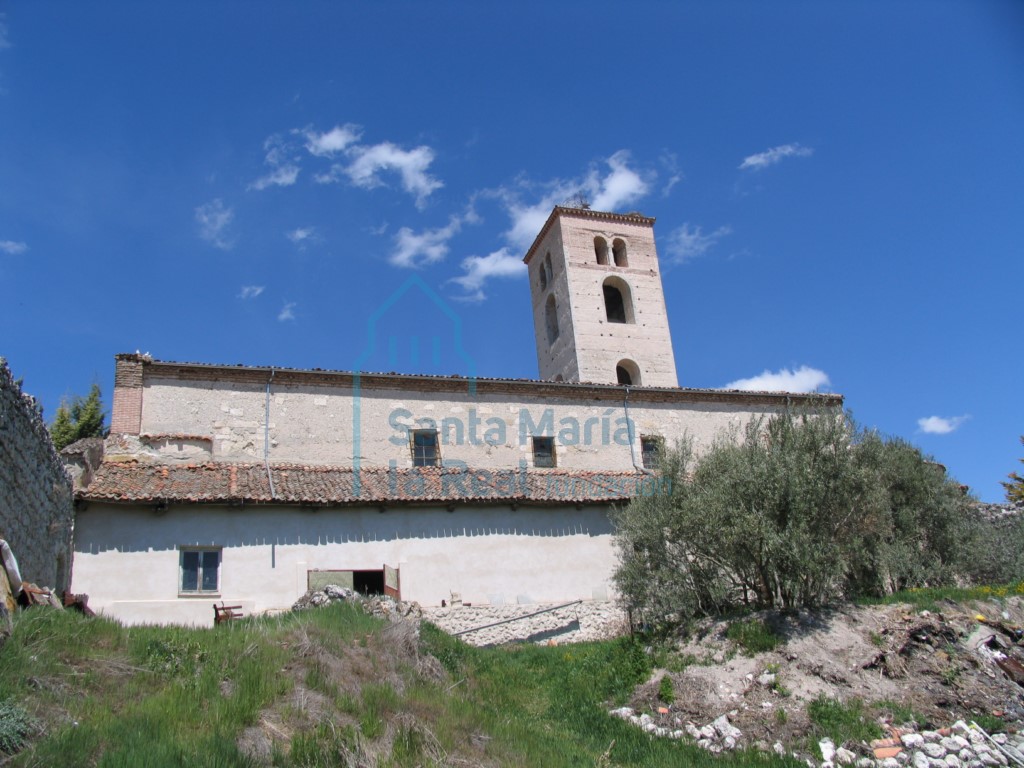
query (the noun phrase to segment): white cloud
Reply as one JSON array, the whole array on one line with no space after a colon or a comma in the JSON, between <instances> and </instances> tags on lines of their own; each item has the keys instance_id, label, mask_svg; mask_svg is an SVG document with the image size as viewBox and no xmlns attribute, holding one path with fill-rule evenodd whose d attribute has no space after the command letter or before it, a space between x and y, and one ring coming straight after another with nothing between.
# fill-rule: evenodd
<instances>
[{"instance_id":1,"label":"white cloud","mask_svg":"<svg viewBox=\"0 0 1024 768\"><path fill-rule=\"evenodd\" d=\"M965 414L961 416L949 417L932 416L918 419L917 422L920 431L927 434L948 434L954 431L971 417Z\"/></svg>"},{"instance_id":2,"label":"white cloud","mask_svg":"<svg viewBox=\"0 0 1024 768\"><path fill-rule=\"evenodd\" d=\"M263 190L271 186L290 186L295 184L300 173L299 158L295 156L293 147L279 135L272 135L264 142L265 162L270 168L268 173L251 183L247 189Z\"/></svg>"},{"instance_id":3,"label":"white cloud","mask_svg":"<svg viewBox=\"0 0 1024 768\"><path fill-rule=\"evenodd\" d=\"M293 310L296 306L296 302L286 302L276 318L282 322L295 320L295 316Z\"/></svg>"},{"instance_id":4,"label":"white cloud","mask_svg":"<svg viewBox=\"0 0 1024 768\"><path fill-rule=\"evenodd\" d=\"M27 251L28 247L25 242L17 241L4 240L0 242L0 252L1 252L11 255L18 255Z\"/></svg>"},{"instance_id":5,"label":"white cloud","mask_svg":"<svg viewBox=\"0 0 1024 768\"><path fill-rule=\"evenodd\" d=\"M1 13L0 14L0 50L11 47L8 34L8 28L6 22L6 15Z\"/></svg>"},{"instance_id":6,"label":"white cloud","mask_svg":"<svg viewBox=\"0 0 1024 768\"><path fill-rule=\"evenodd\" d=\"M300 176L304 148L309 155L330 162L325 169L313 174L316 183L333 183L346 178L355 186L365 188L384 186L382 175L388 172L397 173L403 189L415 198L417 206L422 208L430 194L444 185L428 171L435 158L434 150L426 145L407 150L389 141L370 145L360 144L362 127L349 123L336 126L325 132L319 132L311 126L291 130L288 136L272 135L263 143L266 153L265 162L269 169L265 174L250 184L249 189L262 190L272 186L293 186Z\"/></svg>"},{"instance_id":7,"label":"white cloud","mask_svg":"<svg viewBox=\"0 0 1024 768\"><path fill-rule=\"evenodd\" d=\"M434 152L430 147L421 146L411 150L404 150L388 141L370 146L355 146L349 152L354 159L343 171L355 185L364 188L371 188L383 185L379 177L379 172L389 170L399 172L403 189L415 197L417 206L422 208L427 197L435 190L443 186L442 182L428 174L427 171L434 158Z\"/></svg>"},{"instance_id":8,"label":"white cloud","mask_svg":"<svg viewBox=\"0 0 1024 768\"><path fill-rule=\"evenodd\" d=\"M418 268L441 261L445 258L449 250L448 241L461 230L463 219L454 215L447 226L415 233L408 227L402 227L394 237L395 247L388 260L392 265L405 268Z\"/></svg>"},{"instance_id":9,"label":"white cloud","mask_svg":"<svg viewBox=\"0 0 1024 768\"><path fill-rule=\"evenodd\" d=\"M486 281L491 278L515 277L525 272L526 266L522 261L521 257L511 253L508 248L502 248L484 257L472 256L465 258L461 264L465 274L447 281L457 283L466 291L466 295L460 298L471 301L481 301L487 297L482 289Z\"/></svg>"},{"instance_id":10,"label":"white cloud","mask_svg":"<svg viewBox=\"0 0 1024 768\"><path fill-rule=\"evenodd\" d=\"M512 220L512 226L505 234L506 239L516 247L524 249L530 246L550 214L553 207L573 192L572 188L563 186L548 194L534 205L524 205L517 202L506 201L507 212Z\"/></svg>"},{"instance_id":11,"label":"white cloud","mask_svg":"<svg viewBox=\"0 0 1024 768\"><path fill-rule=\"evenodd\" d=\"M306 241L313 240L317 238L316 228L311 226L309 227L299 227L291 231L285 233L285 236L292 242L296 244L300 244Z\"/></svg>"},{"instance_id":12,"label":"white cloud","mask_svg":"<svg viewBox=\"0 0 1024 768\"><path fill-rule=\"evenodd\" d=\"M285 165L274 169L250 184L249 188L259 191L271 186L290 186L296 183L300 170L298 166L292 165Z\"/></svg>"},{"instance_id":13,"label":"white cloud","mask_svg":"<svg viewBox=\"0 0 1024 768\"><path fill-rule=\"evenodd\" d=\"M802 366L794 371L784 368L776 372L772 372L766 369L760 375L745 379L736 380L725 385L724 389L731 390L754 391L773 391L799 393L813 392L830 383L827 374L822 371L806 366Z\"/></svg>"},{"instance_id":14,"label":"white cloud","mask_svg":"<svg viewBox=\"0 0 1024 768\"><path fill-rule=\"evenodd\" d=\"M324 133L318 133L310 127L300 132L306 139L306 149L313 155L319 157L327 157L343 152L351 145L358 141L362 132L359 126L352 124L347 124L340 126L336 126L332 129Z\"/></svg>"},{"instance_id":15,"label":"white cloud","mask_svg":"<svg viewBox=\"0 0 1024 768\"><path fill-rule=\"evenodd\" d=\"M664 152L660 158L660 163L665 169L669 176L668 180L662 188L661 193L663 197L667 197L675 186L683 179L683 175L679 169L678 164L678 158L675 153Z\"/></svg>"},{"instance_id":16,"label":"white cloud","mask_svg":"<svg viewBox=\"0 0 1024 768\"><path fill-rule=\"evenodd\" d=\"M665 251L670 261L677 264L686 262L703 255L708 251L722 238L731 233L731 227L723 226L710 233L705 234L700 226L685 223L670 233L666 241Z\"/></svg>"},{"instance_id":17,"label":"white cloud","mask_svg":"<svg viewBox=\"0 0 1024 768\"><path fill-rule=\"evenodd\" d=\"M805 157L813 154L813 148L803 147L797 143L792 143L771 148L763 152L746 157L738 168L742 170L759 170L776 164L786 157Z\"/></svg>"},{"instance_id":18,"label":"white cloud","mask_svg":"<svg viewBox=\"0 0 1024 768\"><path fill-rule=\"evenodd\" d=\"M597 168L592 168L582 179L570 180L554 180L544 185L547 191L535 204L524 204L515 190L504 188L496 192L503 199L512 224L504 236L512 246L525 249L531 244L555 205L560 204L577 194L589 198L591 209L603 211L613 211L637 201L649 192L651 175L638 172L629 166L629 151L620 150L604 161L611 170L603 176Z\"/></svg>"},{"instance_id":19,"label":"white cloud","mask_svg":"<svg viewBox=\"0 0 1024 768\"><path fill-rule=\"evenodd\" d=\"M233 209L224 205L222 200L218 198L195 209L195 218L199 225L200 237L220 249L228 250L233 247L234 241L227 231L233 221L234 215Z\"/></svg>"},{"instance_id":20,"label":"white cloud","mask_svg":"<svg viewBox=\"0 0 1024 768\"><path fill-rule=\"evenodd\" d=\"M588 177L586 187L592 193L591 208L600 211L615 211L621 207L632 203L648 194L648 184L639 173L628 167L629 151L621 150L614 154L606 161L611 170L602 180L595 170Z\"/></svg>"},{"instance_id":21,"label":"white cloud","mask_svg":"<svg viewBox=\"0 0 1024 768\"><path fill-rule=\"evenodd\" d=\"M265 286L259 286L252 285L248 286L242 286L241 290L237 298L245 299L256 298L264 291Z\"/></svg>"}]
</instances>

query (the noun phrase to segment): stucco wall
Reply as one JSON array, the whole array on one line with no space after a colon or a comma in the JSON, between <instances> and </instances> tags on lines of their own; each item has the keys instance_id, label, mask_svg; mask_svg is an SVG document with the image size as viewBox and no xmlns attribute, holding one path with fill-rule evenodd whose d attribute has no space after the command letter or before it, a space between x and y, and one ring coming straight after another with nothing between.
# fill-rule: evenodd
<instances>
[{"instance_id":1,"label":"stucco wall","mask_svg":"<svg viewBox=\"0 0 1024 768\"><path fill-rule=\"evenodd\" d=\"M4 360L0 357L0 536L8 541L17 559L23 580L62 591L67 588L70 571L73 506L71 483L51 442L45 423L36 410L34 399L21 392Z\"/></svg>"},{"instance_id":2,"label":"stucco wall","mask_svg":"<svg viewBox=\"0 0 1024 768\"><path fill-rule=\"evenodd\" d=\"M435 425L441 432L441 455L444 462L491 468L532 467L532 434L554 435L558 467L589 470L630 470L640 459L640 437L647 435L661 436L670 444L687 435L695 441L698 450L704 450L723 430L740 429L754 416L775 411L777 407L725 402L655 403L634 400L628 407L633 424L633 452L630 448L623 400L512 397L499 395L465 395L403 389L363 389L357 401L349 386L309 386L277 382L272 385L269 418L270 460L350 466L356 454L364 466L411 466L411 457L405 429ZM266 397L264 386L215 380L190 381L147 375L142 408L142 433L184 433L211 436L213 458L247 460L263 458ZM358 415L361 436L356 441L354 425ZM198 457L185 451L181 456L193 461Z\"/></svg>"},{"instance_id":3,"label":"stucco wall","mask_svg":"<svg viewBox=\"0 0 1024 768\"><path fill-rule=\"evenodd\" d=\"M92 608L130 623L149 622L211 623L213 601L243 605L246 613L287 609L306 589L307 571L317 569L379 570L386 564L400 569L402 598L434 607L458 593L467 604L548 603L577 599L609 599L615 555L607 507L562 507L457 506L454 511L429 507L345 508L314 510L274 507L171 506L167 509L91 503L78 514L75 541L74 591L89 593ZM179 550L187 546L223 547L219 594L179 598Z\"/></svg>"}]
</instances>

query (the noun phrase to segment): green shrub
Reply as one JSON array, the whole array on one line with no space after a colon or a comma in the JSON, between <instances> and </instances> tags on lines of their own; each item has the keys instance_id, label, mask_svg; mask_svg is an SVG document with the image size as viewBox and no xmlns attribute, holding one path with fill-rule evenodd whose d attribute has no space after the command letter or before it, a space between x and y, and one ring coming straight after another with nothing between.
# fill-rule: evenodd
<instances>
[{"instance_id":1,"label":"green shrub","mask_svg":"<svg viewBox=\"0 0 1024 768\"><path fill-rule=\"evenodd\" d=\"M0 701L0 753L12 754L20 750L26 744L28 736L35 729L35 722L23 708L9 700Z\"/></svg>"}]
</instances>

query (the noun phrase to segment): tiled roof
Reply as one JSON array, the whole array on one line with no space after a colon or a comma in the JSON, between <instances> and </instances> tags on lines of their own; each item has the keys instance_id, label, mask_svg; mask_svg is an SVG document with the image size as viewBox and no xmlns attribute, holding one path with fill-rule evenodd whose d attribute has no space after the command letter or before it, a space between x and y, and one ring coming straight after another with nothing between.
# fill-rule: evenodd
<instances>
[{"instance_id":1,"label":"tiled roof","mask_svg":"<svg viewBox=\"0 0 1024 768\"><path fill-rule=\"evenodd\" d=\"M659 477L632 472L601 472L568 470L440 468L364 468L357 472L349 467L272 464L273 495L268 480L266 466L260 463L149 464L136 462L106 462L98 469L90 485L77 493L78 498L89 501L200 503L265 503L319 505L343 505L397 503L513 502L532 503L602 503L626 500L638 494L656 492L661 486Z\"/></svg>"}]
</instances>

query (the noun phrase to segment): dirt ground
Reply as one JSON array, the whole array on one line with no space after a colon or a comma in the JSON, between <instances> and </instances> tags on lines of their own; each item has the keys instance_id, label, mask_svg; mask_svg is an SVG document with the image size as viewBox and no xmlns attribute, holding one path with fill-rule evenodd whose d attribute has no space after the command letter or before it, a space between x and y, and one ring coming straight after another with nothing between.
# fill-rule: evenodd
<instances>
[{"instance_id":1,"label":"dirt ground","mask_svg":"<svg viewBox=\"0 0 1024 768\"><path fill-rule=\"evenodd\" d=\"M998 602L941 603L937 612L922 611L907 605L871 606L789 614L765 612L753 617L764 621L783 641L774 650L750 656L725 636L729 622L706 622L692 638L680 644L678 658L690 661L681 671L657 670L649 681L637 689L631 703L635 710L654 713L660 724L673 729L680 721L703 727L724 714L743 733L746 743L791 744L808 732L807 703L820 696L843 700L860 699L876 717L895 726L912 710L919 727L945 727L961 719L968 722L983 715L1001 718L1010 732L1020 729L1024 722L1024 679L1011 662L996 663L1001 655L1024 662L1024 651L1013 628L1024 626L1024 601L1015 596ZM666 706L658 698L659 683L664 675L671 676L675 697L668 713L656 714Z\"/></svg>"}]
</instances>

